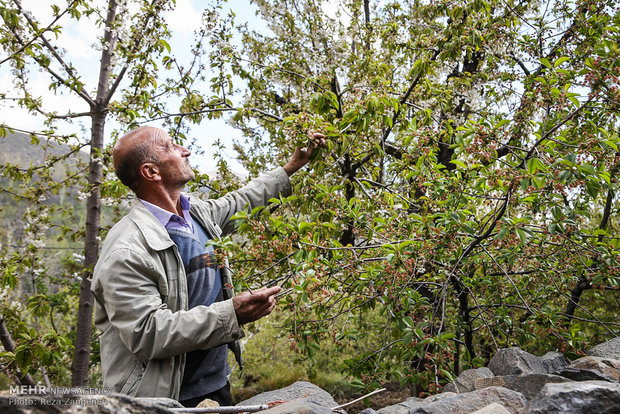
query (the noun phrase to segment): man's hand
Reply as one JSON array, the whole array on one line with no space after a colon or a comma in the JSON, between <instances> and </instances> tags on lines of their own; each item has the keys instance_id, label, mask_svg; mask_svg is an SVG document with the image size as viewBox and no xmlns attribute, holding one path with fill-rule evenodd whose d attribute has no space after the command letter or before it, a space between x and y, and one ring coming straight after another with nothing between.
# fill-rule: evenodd
<instances>
[{"instance_id":1,"label":"man's hand","mask_svg":"<svg viewBox=\"0 0 620 414\"><path fill-rule=\"evenodd\" d=\"M315 132L311 134L309 143L307 148L297 148L291 158L283 168L290 177L293 174L309 162L311 156L313 151L319 146L325 146L325 135Z\"/></svg>"},{"instance_id":2,"label":"man's hand","mask_svg":"<svg viewBox=\"0 0 620 414\"><path fill-rule=\"evenodd\" d=\"M277 286L269 288L264 288L253 291L252 293L244 292L232 298L233 304L236 314L238 323L241 324L249 323L257 320L267 315L272 312L276 305L276 300L275 295L281 291L281 287Z\"/></svg>"}]
</instances>

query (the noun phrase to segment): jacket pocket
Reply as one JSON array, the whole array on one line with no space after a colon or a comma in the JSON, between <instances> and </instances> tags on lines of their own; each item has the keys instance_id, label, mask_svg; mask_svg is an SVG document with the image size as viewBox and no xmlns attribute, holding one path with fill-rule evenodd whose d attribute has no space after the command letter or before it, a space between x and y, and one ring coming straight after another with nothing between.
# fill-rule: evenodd
<instances>
[{"instance_id":1,"label":"jacket pocket","mask_svg":"<svg viewBox=\"0 0 620 414\"><path fill-rule=\"evenodd\" d=\"M145 370L146 364L145 362L141 360L136 358L136 359L133 365L127 376L122 383L119 393L123 394L130 395L136 391L137 387L142 379L143 374Z\"/></svg>"}]
</instances>

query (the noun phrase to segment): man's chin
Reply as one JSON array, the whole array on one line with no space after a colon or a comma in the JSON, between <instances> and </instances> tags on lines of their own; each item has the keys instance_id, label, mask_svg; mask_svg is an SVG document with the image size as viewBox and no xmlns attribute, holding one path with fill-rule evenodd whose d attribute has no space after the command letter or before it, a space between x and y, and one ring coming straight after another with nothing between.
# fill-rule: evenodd
<instances>
[{"instance_id":1,"label":"man's chin","mask_svg":"<svg viewBox=\"0 0 620 414\"><path fill-rule=\"evenodd\" d=\"M195 174L192 172L193 173L189 174L188 175L186 178L185 183L187 183L193 180L194 178L195 180Z\"/></svg>"}]
</instances>

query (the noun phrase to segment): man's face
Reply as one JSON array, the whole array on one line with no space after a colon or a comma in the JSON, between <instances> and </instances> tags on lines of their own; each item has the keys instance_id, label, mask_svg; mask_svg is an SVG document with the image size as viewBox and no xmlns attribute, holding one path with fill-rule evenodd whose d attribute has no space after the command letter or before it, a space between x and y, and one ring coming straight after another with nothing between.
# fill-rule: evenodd
<instances>
[{"instance_id":1,"label":"man's face","mask_svg":"<svg viewBox=\"0 0 620 414\"><path fill-rule=\"evenodd\" d=\"M193 179L195 175L190 165L189 161L190 151L184 147L175 143L169 135L162 131L155 138L154 146L157 154L160 160L159 165L160 174L162 179L162 183L171 187L182 187L188 182Z\"/></svg>"}]
</instances>

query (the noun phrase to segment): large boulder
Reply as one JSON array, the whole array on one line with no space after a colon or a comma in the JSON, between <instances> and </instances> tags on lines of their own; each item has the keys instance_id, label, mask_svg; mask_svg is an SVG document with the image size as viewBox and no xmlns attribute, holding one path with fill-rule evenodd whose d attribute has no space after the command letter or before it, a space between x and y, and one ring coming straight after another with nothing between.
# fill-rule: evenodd
<instances>
[{"instance_id":1,"label":"large boulder","mask_svg":"<svg viewBox=\"0 0 620 414\"><path fill-rule=\"evenodd\" d=\"M319 405L312 401L308 401L303 399L295 399L275 406L266 410L260 411L261 414L335 414L330 408L320 405Z\"/></svg>"},{"instance_id":2,"label":"large boulder","mask_svg":"<svg viewBox=\"0 0 620 414\"><path fill-rule=\"evenodd\" d=\"M493 372L489 368L483 367L484 368L473 369L469 369L462 372L457 377L454 381L444 387L443 392L448 392L461 393L473 391L475 388L474 384L476 380L483 378L489 378L494 376Z\"/></svg>"},{"instance_id":3,"label":"large boulder","mask_svg":"<svg viewBox=\"0 0 620 414\"><path fill-rule=\"evenodd\" d=\"M573 361L569 366L557 372L557 374L577 381L600 380L615 382L620 381L620 360L600 357L586 356Z\"/></svg>"},{"instance_id":4,"label":"large boulder","mask_svg":"<svg viewBox=\"0 0 620 414\"><path fill-rule=\"evenodd\" d=\"M426 404L429 404L456 395L455 393L449 392L433 395L423 399L415 397L411 397L400 403L379 409L378 412L380 414L407 414L413 410L418 408Z\"/></svg>"},{"instance_id":5,"label":"large boulder","mask_svg":"<svg viewBox=\"0 0 620 414\"><path fill-rule=\"evenodd\" d=\"M497 376L489 378L483 378L477 379L474 383L475 389L480 389L491 386L499 386L516 391L524 395L529 401L548 383L556 383L569 382L571 380L562 376L549 374L526 374L524 375L519 375Z\"/></svg>"},{"instance_id":6,"label":"large boulder","mask_svg":"<svg viewBox=\"0 0 620 414\"><path fill-rule=\"evenodd\" d=\"M265 392L243 401L237 404L237 406L259 405L277 402L285 402L261 413L270 414L298 413L311 414L333 414L330 409L339 405L328 392L311 383L303 381L299 381L284 388L277 390Z\"/></svg>"},{"instance_id":7,"label":"large boulder","mask_svg":"<svg viewBox=\"0 0 620 414\"><path fill-rule=\"evenodd\" d=\"M603 343L597 345L588 350L587 354L591 356L601 357L615 359L620 361L620 337L616 337Z\"/></svg>"},{"instance_id":8,"label":"large boulder","mask_svg":"<svg viewBox=\"0 0 620 414\"><path fill-rule=\"evenodd\" d=\"M522 394L502 387L489 387L470 392L456 395L428 404L426 404L410 412L410 414L467 414L485 407L493 403L497 403L505 408L511 413L515 414L521 412L528 402Z\"/></svg>"},{"instance_id":9,"label":"large boulder","mask_svg":"<svg viewBox=\"0 0 620 414\"><path fill-rule=\"evenodd\" d=\"M620 410L620 383L611 383L603 381L586 381L582 382L576 382L547 384L543 388L529 403L523 414L617 414Z\"/></svg>"},{"instance_id":10,"label":"large boulder","mask_svg":"<svg viewBox=\"0 0 620 414\"><path fill-rule=\"evenodd\" d=\"M553 373L566 367L570 365L570 361L563 354L556 352L548 352L540 358L547 373Z\"/></svg>"},{"instance_id":11,"label":"large boulder","mask_svg":"<svg viewBox=\"0 0 620 414\"><path fill-rule=\"evenodd\" d=\"M510 414L510 411L509 411L503 406L497 403L493 403L471 413L469 414Z\"/></svg>"},{"instance_id":12,"label":"large boulder","mask_svg":"<svg viewBox=\"0 0 620 414\"><path fill-rule=\"evenodd\" d=\"M543 374L550 373L548 369L550 365L543 362L542 358L533 355L517 347L512 347L499 350L491 359L487 367L497 376L531 374Z\"/></svg>"}]
</instances>

